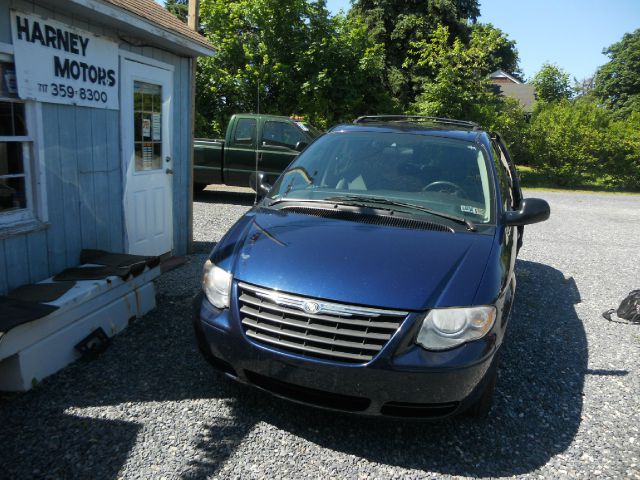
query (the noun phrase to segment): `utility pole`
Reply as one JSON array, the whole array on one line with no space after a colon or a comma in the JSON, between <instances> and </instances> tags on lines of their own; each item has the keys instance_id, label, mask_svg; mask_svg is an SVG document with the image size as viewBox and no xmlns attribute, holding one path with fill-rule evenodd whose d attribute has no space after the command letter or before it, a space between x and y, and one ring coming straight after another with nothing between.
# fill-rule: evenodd
<instances>
[{"instance_id":1,"label":"utility pole","mask_svg":"<svg viewBox=\"0 0 640 480\"><path fill-rule=\"evenodd\" d=\"M190 137L188 161L188 173L187 177L189 193L188 210L188 242L187 249L188 253L193 253L193 198L194 194L193 189L193 166L194 162L193 143L195 124L195 88L197 61L195 57L191 57L190 103L190 114L189 118L190 126ZM188 16L187 21L188 27L197 32L199 25L199 0L188 0Z\"/></svg>"}]
</instances>

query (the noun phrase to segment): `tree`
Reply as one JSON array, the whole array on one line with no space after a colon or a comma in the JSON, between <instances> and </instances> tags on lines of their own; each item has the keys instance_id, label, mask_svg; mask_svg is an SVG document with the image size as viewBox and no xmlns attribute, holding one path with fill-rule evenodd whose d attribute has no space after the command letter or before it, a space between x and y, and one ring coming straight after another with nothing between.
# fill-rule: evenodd
<instances>
[{"instance_id":1,"label":"tree","mask_svg":"<svg viewBox=\"0 0 640 480\"><path fill-rule=\"evenodd\" d=\"M473 29L468 45L457 37L450 45L448 27L439 25L428 40L413 42L409 53L415 57L416 66L427 70L431 74L422 79L422 91L413 105L414 110L423 114L473 120L486 123L489 118L495 117L495 112L502 100L489 87L488 74L496 68L500 51L504 46L504 37L501 31L492 27Z\"/></svg>"},{"instance_id":2,"label":"tree","mask_svg":"<svg viewBox=\"0 0 640 480\"><path fill-rule=\"evenodd\" d=\"M519 66L519 56L515 41L509 39L507 34L490 24L477 23L472 26L472 38L490 38L492 43L486 60L489 73L499 70L503 70L518 79L522 81L524 76Z\"/></svg>"},{"instance_id":3,"label":"tree","mask_svg":"<svg viewBox=\"0 0 640 480\"><path fill-rule=\"evenodd\" d=\"M610 57L610 61L598 69L595 79L594 94L608 107L617 111L618 116L627 117L633 112L640 112L640 28L631 33L626 33L620 41L603 50L604 54Z\"/></svg>"},{"instance_id":4,"label":"tree","mask_svg":"<svg viewBox=\"0 0 640 480\"><path fill-rule=\"evenodd\" d=\"M531 82L534 86L537 99L540 102L546 102L546 103L559 101L570 98L571 94L571 90L569 80L569 74L554 64L545 63L541 68L534 76Z\"/></svg>"},{"instance_id":5,"label":"tree","mask_svg":"<svg viewBox=\"0 0 640 480\"><path fill-rule=\"evenodd\" d=\"M301 63L304 81L301 88L300 106L312 122L323 127L340 121L351 120L358 115L385 112L392 113L398 111L398 107L386 90L382 82L384 68L382 46L372 43L365 24L358 18L337 15L330 20L328 30L316 29L311 32L309 47Z\"/></svg>"},{"instance_id":6,"label":"tree","mask_svg":"<svg viewBox=\"0 0 640 480\"><path fill-rule=\"evenodd\" d=\"M363 21L371 35L373 43L382 45L384 67L383 76L385 88L397 99L401 108L406 109L414 100L417 94L416 77L424 74L414 71L412 62L406 61L410 44L427 39L439 25L446 26L451 37L466 40L469 34L468 21L474 22L479 15L479 0L450 0L446 1L426 0L354 0L350 15L358 17Z\"/></svg>"},{"instance_id":7,"label":"tree","mask_svg":"<svg viewBox=\"0 0 640 480\"><path fill-rule=\"evenodd\" d=\"M188 9L188 0L166 0L165 4L165 8L176 16L180 19L185 23L187 23Z\"/></svg>"},{"instance_id":8,"label":"tree","mask_svg":"<svg viewBox=\"0 0 640 480\"><path fill-rule=\"evenodd\" d=\"M381 48L371 42L366 26L356 19L348 19L341 15L330 17L324 0L203 0L201 4L201 24L209 40L216 47L216 54L210 58L199 59L197 75L196 135L221 135L232 113L256 111L259 99L261 112L285 115L304 114L322 126L348 118L363 111L387 110L392 108L392 102L382 86L382 71Z\"/></svg>"}]
</instances>

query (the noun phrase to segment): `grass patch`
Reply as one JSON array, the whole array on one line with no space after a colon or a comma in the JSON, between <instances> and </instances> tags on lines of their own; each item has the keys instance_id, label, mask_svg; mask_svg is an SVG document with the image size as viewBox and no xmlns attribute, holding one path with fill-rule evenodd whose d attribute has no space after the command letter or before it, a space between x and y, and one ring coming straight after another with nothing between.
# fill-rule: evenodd
<instances>
[{"instance_id":1,"label":"grass patch","mask_svg":"<svg viewBox=\"0 0 640 480\"><path fill-rule=\"evenodd\" d=\"M640 192L632 190L622 190L611 187L598 180L594 181L586 180L581 184L569 187L557 184L554 180L544 173L532 167L531 166L517 166L518 171L522 188L569 191L605 192L610 193L639 194Z\"/></svg>"}]
</instances>

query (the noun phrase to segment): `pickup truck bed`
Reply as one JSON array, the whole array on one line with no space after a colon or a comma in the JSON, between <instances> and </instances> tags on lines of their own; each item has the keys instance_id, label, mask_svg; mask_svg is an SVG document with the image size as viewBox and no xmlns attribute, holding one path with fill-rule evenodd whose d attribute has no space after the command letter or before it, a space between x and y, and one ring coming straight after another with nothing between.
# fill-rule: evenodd
<instances>
[{"instance_id":1,"label":"pickup truck bed","mask_svg":"<svg viewBox=\"0 0 640 480\"><path fill-rule=\"evenodd\" d=\"M201 191L206 185L223 183L222 172L224 140L220 139L194 139L194 188Z\"/></svg>"}]
</instances>

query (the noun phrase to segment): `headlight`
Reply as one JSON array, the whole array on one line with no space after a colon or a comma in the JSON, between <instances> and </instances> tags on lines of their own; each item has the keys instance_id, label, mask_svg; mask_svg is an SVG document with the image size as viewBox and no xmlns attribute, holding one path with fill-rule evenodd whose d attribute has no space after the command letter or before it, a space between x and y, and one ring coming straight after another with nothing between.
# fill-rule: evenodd
<instances>
[{"instance_id":1,"label":"headlight","mask_svg":"<svg viewBox=\"0 0 640 480\"><path fill-rule=\"evenodd\" d=\"M209 260L204 263L202 283L204 292L208 300L217 308L225 308L229 306L229 299L232 277L230 273L218 267Z\"/></svg>"},{"instance_id":2,"label":"headlight","mask_svg":"<svg viewBox=\"0 0 640 480\"><path fill-rule=\"evenodd\" d=\"M472 340L481 338L488 333L494 323L496 315L496 309L492 306L477 306L479 307L436 309L429 311L418 334L416 342L427 350L443 350L451 348Z\"/></svg>"}]
</instances>

